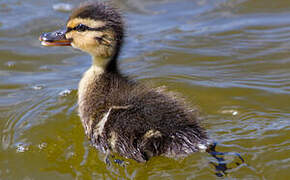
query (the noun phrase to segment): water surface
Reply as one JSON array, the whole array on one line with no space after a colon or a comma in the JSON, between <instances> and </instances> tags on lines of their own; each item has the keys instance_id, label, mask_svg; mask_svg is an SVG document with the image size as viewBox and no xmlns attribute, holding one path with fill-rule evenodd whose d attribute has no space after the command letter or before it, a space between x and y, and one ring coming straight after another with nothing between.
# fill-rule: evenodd
<instances>
[{"instance_id":1,"label":"water surface","mask_svg":"<svg viewBox=\"0 0 290 180\"><path fill-rule=\"evenodd\" d=\"M154 86L165 85L171 90L181 93L190 105L199 107L204 118L203 125L208 131L211 138L219 142L217 150L239 152L247 162L228 171L227 179L289 179L289 156L290 78L290 2L282 0L271 1L229 0L155 0L144 1L138 0L115 0L116 5L122 10L126 20L127 36L120 60L120 65L123 72L141 81L152 81ZM196 153L177 161L162 157L157 157L144 164L128 160L130 164L125 167L114 166L109 169L103 162L104 155L92 148L86 138L76 110L77 86L82 74L90 66L90 56L70 48L56 47L49 48L40 46L38 38L41 32L51 31L63 27L70 12L53 10L53 5L66 2L77 7L79 0L67 0L38 1L30 0L10 0L0 2L0 179L62 179L157 179L216 179L214 168L208 163L213 160L207 153Z\"/></svg>"}]
</instances>

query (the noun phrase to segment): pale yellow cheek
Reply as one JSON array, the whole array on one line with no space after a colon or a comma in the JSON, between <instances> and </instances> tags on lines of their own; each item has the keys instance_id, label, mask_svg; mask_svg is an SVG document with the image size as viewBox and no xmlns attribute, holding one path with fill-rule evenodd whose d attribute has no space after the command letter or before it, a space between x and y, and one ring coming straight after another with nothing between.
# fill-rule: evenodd
<instances>
[{"instance_id":1,"label":"pale yellow cheek","mask_svg":"<svg viewBox=\"0 0 290 180\"><path fill-rule=\"evenodd\" d=\"M65 34L66 39L68 39L72 38L72 33L70 32Z\"/></svg>"},{"instance_id":2,"label":"pale yellow cheek","mask_svg":"<svg viewBox=\"0 0 290 180\"><path fill-rule=\"evenodd\" d=\"M89 53L94 56L104 57L104 58L112 56L113 52L113 48L115 45L115 43L113 35L111 32L93 32L95 31L79 32L73 31L71 32L66 34L66 38L72 38L73 40L72 45L73 47ZM98 40L94 39L97 37L101 37L103 36L105 35L105 36L103 43L105 44L100 44Z\"/></svg>"},{"instance_id":3,"label":"pale yellow cheek","mask_svg":"<svg viewBox=\"0 0 290 180\"><path fill-rule=\"evenodd\" d=\"M75 32L68 35L68 36L73 38L73 42L75 45L76 46L85 50L85 49L90 47L91 46L95 46L95 48L98 44L97 40L95 40L95 37L100 35L98 34L100 33L84 32Z\"/></svg>"}]
</instances>

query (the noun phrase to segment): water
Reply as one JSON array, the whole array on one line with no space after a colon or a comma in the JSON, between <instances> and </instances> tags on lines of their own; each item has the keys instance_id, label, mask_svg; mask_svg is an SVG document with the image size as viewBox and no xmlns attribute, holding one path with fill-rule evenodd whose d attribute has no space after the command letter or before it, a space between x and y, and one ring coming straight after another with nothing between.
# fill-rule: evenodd
<instances>
[{"instance_id":1,"label":"water","mask_svg":"<svg viewBox=\"0 0 290 180\"><path fill-rule=\"evenodd\" d=\"M119 62L123 72L141 81L152 81L154 86L165 85L171 90L181 93L192 106L198 106L204 118L203 124L211 137L219 143L216 150L223 151L239 152L245 159L247 163L228 171L227 179L290 179L289 164L290 72L290 2L281 0L274 1L226 0L165 0L159 1L115 0L116 5L123 11L127 24L127 39ZM76 110L77 86L82 74L90 65L89 56L73 49L61 47L41 47L38 38L41 33L58 29L63 26L69 14L67 11L55 11L52 6L59 3L68 3L76 7L80 1L58 0L47 1L19 0L0 1L0 179L101 179L115 179L119 178L130 179L187 179L216 179L214 167L210 165L211 157L205 153L196 153L178 161L162 157L155 157L147 163L141 164L128 160L130 164L125 167L115 166L108 168L103 161L104 155L93 149L85 136Z\"/></svg>"}]
</instances>

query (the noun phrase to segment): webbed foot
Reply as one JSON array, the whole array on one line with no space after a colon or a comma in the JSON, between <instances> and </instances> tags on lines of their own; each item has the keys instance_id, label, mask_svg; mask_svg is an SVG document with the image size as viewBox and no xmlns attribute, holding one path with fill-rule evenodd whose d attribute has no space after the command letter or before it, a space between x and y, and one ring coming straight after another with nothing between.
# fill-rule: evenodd
<instances>
[{"instance_id":1,"label":"webbed foot","mask_svg":"<svg viewBox=\"0 0 290 180\"><path fill-rule=\"evenodd\" d=\"M123 167L124 167L130 163L125 161L124 161L120 159L115 158L115 156L110 154L110 152L107 152L105 158L105 160L104 160L107 166L109 167L113 164L110 162L114 162L114 163Z\"/></svg>"},{"instance_id":2,"label":"webbed foot","mask_svg":"<svg viewBox=\"0 0 290 180\"><path fill-rule=\"evenodd\" d=\"M239 153L229 152L219 152L215 150L217 143L213 143L207 150L207 152L217 160L217 163L211 162L209 163L211 164L215 167L216 171L215 175L216 174L219 177L225 176L227 173L225 172L229 169L233 169L228 167L225 159L224 158L225 155L234 156L238 157L241 161L241 163L237 162L234 163L238 166L245 162L244 160ZM219 156L221 157L218 157Z\"/></svg>"}]
</instances>

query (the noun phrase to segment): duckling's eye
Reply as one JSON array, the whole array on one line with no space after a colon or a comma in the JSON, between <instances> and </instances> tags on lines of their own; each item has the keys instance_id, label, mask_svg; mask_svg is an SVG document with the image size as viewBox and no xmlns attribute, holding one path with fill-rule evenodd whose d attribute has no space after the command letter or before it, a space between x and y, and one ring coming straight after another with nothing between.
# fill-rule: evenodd
<instances>
[{"instance_id":1,"label":"duckling's eye","mask_svg":"<svg viewBox=\"0 0 290 180\"><path fill-rule=\"evenodd\" d=\"M78 25L73 29L79 32L82 32L87 30L90 28L88 26L81 24Z\"/></svg>"}]
</instances>

